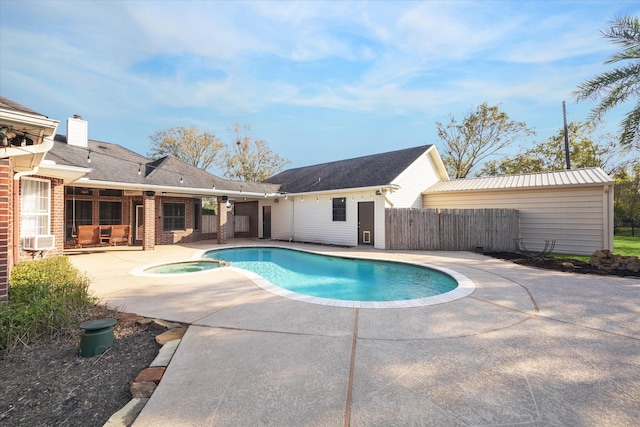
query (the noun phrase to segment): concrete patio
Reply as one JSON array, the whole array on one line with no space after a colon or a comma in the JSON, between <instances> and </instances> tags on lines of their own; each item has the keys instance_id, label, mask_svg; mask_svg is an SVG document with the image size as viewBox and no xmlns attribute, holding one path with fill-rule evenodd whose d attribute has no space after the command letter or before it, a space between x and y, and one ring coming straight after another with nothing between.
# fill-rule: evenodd
<instances>
[{"instance_id":1,"label":"concrete patio","mask_svg":"<svg viewBox=\"0 0 640 427\"><path fill-rule=\"evenodd\" d=\"M559 426L640 426L640 280L540 271L468 252L397 252L305 245L299 247L324 253L420 262L452 269L470 278L477 285L474 294L455 301L426 307L385 309L358 309L317 305L290 300L267 292L242 275L227 269L161 278L131 276L129 270L148 264L189 259L198 251L218 246L213 242L186 245L158 246L152 251L130 248L78 251L70 254L74 264L93 278L92 291L105 302L124 311L190 324L161 382L135 422L134 426L378 426L415 425L438 426ZM289 244L235 239L228 244L269 244L297 247Z\"/></svg>"}]
</instances>

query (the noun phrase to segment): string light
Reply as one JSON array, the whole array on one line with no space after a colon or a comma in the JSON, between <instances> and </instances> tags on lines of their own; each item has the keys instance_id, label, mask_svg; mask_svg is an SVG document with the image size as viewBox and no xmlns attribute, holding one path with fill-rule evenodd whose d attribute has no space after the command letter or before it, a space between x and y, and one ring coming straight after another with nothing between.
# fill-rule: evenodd
<instances>
[{"instance_id":1,"label":"string light","mask_svg":"<svg viewBox=\"0 0 640 427\"><path fill-rule=\"evenodd\" d=\"M180 175L180 184L183 184L184 182L183 177L184 176Z\"/></svg>"},{"instance_id":2,"label":"string light","mask_svg":"<svg viewBox=\"0 0 640 427\"><path fill-rule=\"evenodd\" d=\"M141 169L142 164L140 162L138 170L138 175L141 175L142 172Z\"/></svg>"},{"instance_id":3,"label":"string light","mask_svg":"<svg viewBox=\"0 0 640 427\"><path fill-rule=\"evenodd\" d=\"M88 151L87 159L87 163L91 163L91 159L90 154L91 156L91 150Z\"/></svg>"}]
</instances>

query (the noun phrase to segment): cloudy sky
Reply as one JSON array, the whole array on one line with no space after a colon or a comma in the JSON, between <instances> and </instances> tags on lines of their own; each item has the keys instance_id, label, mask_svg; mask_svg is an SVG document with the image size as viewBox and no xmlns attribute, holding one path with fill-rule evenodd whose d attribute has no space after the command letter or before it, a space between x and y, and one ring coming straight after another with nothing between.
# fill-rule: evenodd
<instances>
[{"instance_id":1,"label":"cloudy sky","mask_svg":"<svg viewBox=\"0 0 640 427\"><path fill-rule=\"evenodd\" d=\"M605 70L603 63L616 49L599 34L617 14L640 15L640 3L620 1L524 1L332 2L122 1L0 1L0 94L61 122L58 133L66 133L66 118L80 113L89 123L89 138L120 144L144 155L150 151L150 135L158 130L189 124L215 133L225 142L230 142L232 123L250 124L256 137L264 139L275 152L291 160L290 168L427 144L441 146L434 123L447 121L449 114L459 118L481 103L498 104L513 120L524 121L538 133L522 145L544 140L562 127L562 100L567 102L568 121L583 121L594 104L576 104L571 94L579 83ZM607 115L603 131L615 132L624 108Z\"/></svg>"}]
</instances>

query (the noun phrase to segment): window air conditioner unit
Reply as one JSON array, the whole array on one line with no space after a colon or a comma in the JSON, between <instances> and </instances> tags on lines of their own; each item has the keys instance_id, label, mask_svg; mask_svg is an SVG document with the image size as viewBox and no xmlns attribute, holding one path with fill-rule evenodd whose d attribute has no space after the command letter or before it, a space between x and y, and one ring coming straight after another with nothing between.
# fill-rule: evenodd
<instances>
[{"instance_id":1,"label":"window air conditioner unit","mask_svg":"<svg viewBox=\"0 0 640 427\"><path fill-rule=\"evenodd\" d=\"M24 238L23 249L26 250L42 250L53 249L55 246L55 235L35 235L37 236L26 237Z\"/></svg>"}]
</instances>

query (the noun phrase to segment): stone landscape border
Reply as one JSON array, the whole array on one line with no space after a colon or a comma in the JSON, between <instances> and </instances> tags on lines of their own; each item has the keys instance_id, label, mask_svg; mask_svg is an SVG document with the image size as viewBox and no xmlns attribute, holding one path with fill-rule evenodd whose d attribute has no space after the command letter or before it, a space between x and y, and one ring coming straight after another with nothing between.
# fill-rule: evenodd
<instances>
[{"instance_id":1,"label":"stone landscape border","mask_svg":"<svg viewBox=\"0 0 640 427\"><path fill-rule=\"evenodd\" d=\"M123 323L136 323L142 326L153 324L168 329L155 337L156 342L161 345L158 354L148 367L142 370L132 382L130 390L132 398L127 404L109 418L104 427L127 427L131 426L146 404L162 378L167 367L188 328L180 323L170 322L160 319L143 317L133 313L118 313L117 320Z\"/></svg>"}]
</instances>

